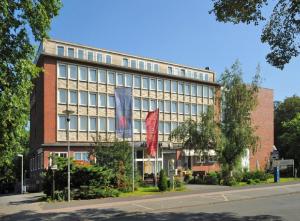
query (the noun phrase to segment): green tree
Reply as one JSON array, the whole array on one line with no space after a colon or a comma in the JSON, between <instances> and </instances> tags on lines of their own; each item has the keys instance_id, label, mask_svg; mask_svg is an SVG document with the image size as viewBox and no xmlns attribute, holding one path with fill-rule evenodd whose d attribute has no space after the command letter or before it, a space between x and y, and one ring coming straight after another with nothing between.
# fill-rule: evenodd
<instances>
[{"instance_id":1,"label":"green tree","mask_svg":"<svg viewBox=\"0 0 300 221\"><path fill-rule=\"evenodd\" d=\"M221 128L223 136L223 145L219 152L219 160L223 170L225 173L225 179L231 176L234 168L238 166L241 158L245 153L246 149L252 150L253 153L258 146L258 137L254 134L255 130L251 123L251 113L257 104L257 97L259 78L258 70L251 85L245 84L242 79L242 71L238 62L237 62L232 65L231 69L226 69L224 73L222 74L220 82L223 86L222 97L222 123Z\"/></svg>"},{"instance_id":2,"label":"green tree","mask_svg":"<svg viewBox=\"0 0 300 221\"><path fill-rule=\"evenodd\" d=\"M32 81L38 74L41 70L33 63L33 58L35 49L30 40L30 36L34 36L34 40L38 42L47 37L47 33L50 28L51 19L58 14L61 4L60 0L25 0L21 1L11 0L2 0L0 4L0 93L0 165L1 171L11 168L17 153L23 152L22 142L26 137L25 127L28 121L29 111L30 106L29 101L29 97L33 86ZM1 181L3 177L1 172Z\"/></svg>"},{"instance_id":3,"label":"green tree","mask_svg":"<svg viewBox=\"0 0 300 221\"><path fill-rule=\"evenodd\" d=\"M299 166L300 158L300 112L298 112L294 118L289 121L285 122L283 122L283 127L284 131L282 135L281 134L280 139L284 144L285 142L286 152L286 156L296 160L295 161L296 166Z\"/></svg>"},{"instance_id":4,"label":"green tree","mask_svg":"<svg viewBox=\"0 0 300 221\"><path fill-rule=\"evenodd\" d=\"M267 61L272 65L283 70L285 64L289 63L292 58L298 56L300 51L299 43L300 25L299 19L300 7L299 0L277 0L269 19L266 23L262 31L261 42L269 44L271 51L266 57ZM217 21L224 22L230 22L235 24L242 23L248 24L253 23L256 25L266 20L266 16L263 15L263 11L270 1L266 0L212 0L214 4L213 9L209 12L215 14Z\"/></svg>"},{"instance_id":5,"label":"green tree","mask_svg":"<svg viewBox=\"0 0 300 221\"><path fill-rule=\"evenodd\" d=\"M116 140L112 143L102 142L100 137L96 143L96 144L92 154L96 159L96 165L110 169L111 169L116 176L119 190L130 190L132 181L132 148L128 141L120 141Z\"/></svg>"},{"instance_id":6,"label":"green tree","mask_svg":"<svg viewBox=\"0 0 300 221\"><path fill-rule=\"evenodd\" d=\"M275 102L274 107L275 114L274 118L275 136L275 145L279 151L280 152L280 156L285 158L290 157L292 157L287 153L289 152L290 144L286 142L288 140L284 139L284 141L281 136L285 133L286 133L286 129L283 125L284 122L288 122L292 120L299 112L300 114L300 97L295 95L291 97L287 97L284 101L280 102L279 101Z\"/></svg>"},{"instance_id":7,"label":"green tree","mask_svg":"<svg viewBox=\"0 0 300 221\"><path fill-rule=\"evenodd\" d=\"M164 170L161 170L159 176L159 180L158 185L159 191L164 192L162 191L166 191L168 187L167 178L167 177Z\"/></svg>"},{"instance_id":8,"label":"green tree","mask_svg":"<svg viewBox=\"0 0 300 221\"><path fill-rule=\"evenodd\" d=\"M201 114L201 121L197 122L191 119L186 120L170 133L169 140L174 141L181 142L183 149L196 151L199 154L209 150L215 150L219 149L222 142L222 138L220 128L214 117L214 111L213 107L209 107L206 113ZM189 156L189 168L191 168L191 160Z\"/></svg>"}]
</instances>

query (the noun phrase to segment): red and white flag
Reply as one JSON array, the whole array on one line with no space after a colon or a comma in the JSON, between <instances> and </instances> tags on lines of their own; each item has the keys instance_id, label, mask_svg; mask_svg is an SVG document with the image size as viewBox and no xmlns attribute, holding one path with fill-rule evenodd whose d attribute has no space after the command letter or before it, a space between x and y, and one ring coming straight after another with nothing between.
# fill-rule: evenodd
<instances>
[{"instance_id":1,"label":"red and white flag","mask_svg":"<svg viewBox=\"0 0 300 221\"><path fill-rule=\"evenodd\" d=\"M159 118L159 109L154 110L156 111L152 111L148 112L146 119L146 139L148 154L151 156L156 156L157 147L158 141L158 136Z\"/></svg>"}]
</instances>

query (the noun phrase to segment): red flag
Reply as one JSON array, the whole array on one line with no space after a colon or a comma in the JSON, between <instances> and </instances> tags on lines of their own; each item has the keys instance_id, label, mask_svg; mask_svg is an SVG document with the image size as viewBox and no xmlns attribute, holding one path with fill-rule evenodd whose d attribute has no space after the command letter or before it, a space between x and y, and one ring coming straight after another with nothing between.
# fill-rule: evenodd
<instances>
[{"instance_id":1,"label":"red flag","mask_svg":"<svg viewBox=\"0 0 300 221\"><path fill-rule=\"evenodd\" d=\"M158 140L158 134L159 116L159 109L154 110L156 111L152 111L148 112L146 119L146 140L148 153L150 156L154 156L156 155Z\"/></svg>"}]
</instances>

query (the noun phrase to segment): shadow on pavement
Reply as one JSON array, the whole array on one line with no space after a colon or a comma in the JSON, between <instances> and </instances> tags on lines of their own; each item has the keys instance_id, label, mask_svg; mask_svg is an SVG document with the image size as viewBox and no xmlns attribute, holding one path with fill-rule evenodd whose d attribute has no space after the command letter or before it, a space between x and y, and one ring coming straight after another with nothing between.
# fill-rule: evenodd
<instances>
[{"instance_id":1,"label":"shadow on pavement","mask_svg":"<svg viewBox=\"0 0 300 221\"><path fill-rule=\"evenodd\" d=\"M17 201L13 201L9 202L9 205L16 205L29 204L38 202L42 202L43 201L43 197L41 196L32 196L28 197L26 199Z\"/></svg>"},{"instance_id":2,"label":"shadow on pavement","mask_svg":"<svg viewBox=\"0 0 300 221\"><path fill-rule=\"evenodd\" d=\"M202 213L204 212L196 213L178 213L172 212L150 213L135 213L125 212L120 210L110 209L85 209L83 210L79 210L75 212L65 213L37 213L29 210L20 212L15 214L0 217L2 221L17 220L28 221L35 220L60 220L65 221L70 220L74 221L81 220L126 220L130 221L135 220L151 221L166 220L172 220L189 221L193 220L202 221L248 221L253 220L262 221L266 221L270 220L275 221L280 221L284 220L281 217L269 215L245 216L241 217L236 215L233 213Z\"/></svg>"}]
</instances>

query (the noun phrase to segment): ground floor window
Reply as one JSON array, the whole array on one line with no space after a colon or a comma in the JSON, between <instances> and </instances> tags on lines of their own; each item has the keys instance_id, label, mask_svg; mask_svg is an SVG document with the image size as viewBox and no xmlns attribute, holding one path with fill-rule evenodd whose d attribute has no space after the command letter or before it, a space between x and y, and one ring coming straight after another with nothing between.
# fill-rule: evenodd
<instances>
[{"instance_id":1,"label":"ground floor window","mask_svg":"<svg viewBox=\"0 0 300 221\"><path fill-rule=\"evenodd\" d=\"M75 160L78 160L89 161L88 156L88 152L75 152L74 157Z\"/></svg>"}]
</instances>

